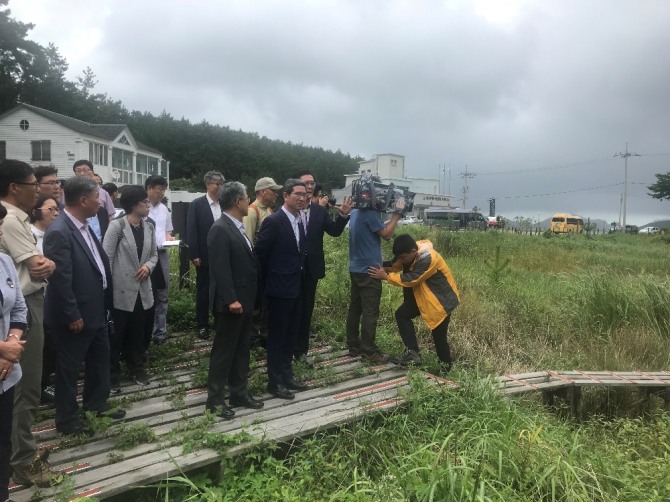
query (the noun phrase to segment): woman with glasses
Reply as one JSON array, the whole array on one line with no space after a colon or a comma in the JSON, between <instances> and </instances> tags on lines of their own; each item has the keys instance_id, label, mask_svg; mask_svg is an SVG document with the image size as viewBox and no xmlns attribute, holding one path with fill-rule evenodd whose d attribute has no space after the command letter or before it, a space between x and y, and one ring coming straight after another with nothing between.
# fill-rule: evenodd
<instances>
[{"instance_id":1,"label":"woman with glasses","mask_svg":"<svg viewBox=\"0 0 670 502\"><path fill-rule=\"evenodd\" d=\"M125 188L119 202L126 215L122 217L112 220L103 240L103 247L108 256L112 272L114 334L110 333L110 372L112 392L120 392L120 361L122 353L132 378L139 385L148 385L150 381L144 367L144 329L146 317L153 306L153 297L150 276L157 263L157 248L153 224L145 220L149 213L149 202L146 190L138 185Z\"/></svg>"},{"instance_id":2,"label":"woman with glasses","mask_svg":"<svg viewBox=\"0 0 670 502\"><path fill-rule=\"evenodd\" d=\"M31 228L32 232L35 236L36 240L36 246L40 253L43 253L43 240L44 234L49 226L58 215L60 211L57 199L49 195L40 193L35 205L30 214Z\"/></svg>"},{"instance_id":3,"label":"woman with glasses","mask_svg":"<svg viewBox=\"0 0 670 502\"><path fill-rule=\"evenodd\" d=\"M43 254L43 238L47 229L59 214L60 212L57 199L51 195L40 193L34 207L29 214L31 225L31 229L36 241L36 246L39 252ZM55 371L55 357L50 338L45 335L44 342L42 361L41 394L41 403L53 403L55 399L55 392L51 380L51 376Z\"/></svg>"}]
</instances>

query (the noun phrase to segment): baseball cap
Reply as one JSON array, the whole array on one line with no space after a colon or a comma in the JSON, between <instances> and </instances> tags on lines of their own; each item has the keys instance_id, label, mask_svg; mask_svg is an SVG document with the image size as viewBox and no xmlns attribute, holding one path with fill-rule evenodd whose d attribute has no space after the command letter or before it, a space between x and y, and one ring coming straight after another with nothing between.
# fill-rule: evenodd
<instances>
[{"instance_id":1,"label":"baseball cap","mask_svg":"<svg viewBox=\"0 0 670 502\"><path fill-rule=\"evenodd\" d=\"M260 178L256 183L254 191L258 191L264 189L268 189L277 190L282 189L282 186L277 184L272 178L268 177Z\"/></svg>"}]
</instances>

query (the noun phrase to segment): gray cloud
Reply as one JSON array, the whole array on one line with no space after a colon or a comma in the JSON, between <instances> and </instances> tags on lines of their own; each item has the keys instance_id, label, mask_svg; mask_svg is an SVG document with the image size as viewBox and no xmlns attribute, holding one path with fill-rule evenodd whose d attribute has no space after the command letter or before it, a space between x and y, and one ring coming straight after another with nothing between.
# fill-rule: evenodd
<instances>
[{"instance_id":1,"label":"gray cloud","mask_svg":"<svg viewBox=\"0 0 670 502\"><path fill-rule=\"evenodd\" d=\"M132 108L159 113L164 109L176 116L226 125L281 139L364 155L391 151L406 155L409 175L437 177L441 164L452 165L452 193L461 189L459 174L466 164L478 175L470 181L471 203L482 207L489 196L498 196L498 211L509 217L518 215L547 217L554 211L565 210L616 221L623 185L587 191L576 190L623 182L623 159L610 157L629 141L631 150L643 154L669 153L670 123L670 69L665 54L670 43L670 4L662 0L562 1L526 2L511 23L491 24L466 2L339 1L161 2L142 0L85 5L73 0L22 0L21 7L10 5L18 17L30 22L31 10L43 20L33 34L39 42L54 41L72 64L73 74L90 65L99 77L99 88ZM670 171L670 155L652 155L629 159L628 220L639 224L668 214L668 204L648 198L646 186L654 181L654 173ZM61 19L86 22L87 29L100 29L100 42L82 57L72 49L75 30L55 29ZM571 192L541 197L524 196L559 192ZM552 165L554 170L534 170Z\"/></svg>"}]
</instances>

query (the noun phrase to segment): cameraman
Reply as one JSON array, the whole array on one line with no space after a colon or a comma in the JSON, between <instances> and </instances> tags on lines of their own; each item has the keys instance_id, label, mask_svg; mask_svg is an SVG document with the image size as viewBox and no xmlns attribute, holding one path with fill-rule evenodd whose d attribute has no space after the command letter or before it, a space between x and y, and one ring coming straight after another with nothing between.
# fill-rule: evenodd
<instances>
[{"instance_id":1,"label":"cameraman","mask_svg":"<svg viewBox=\"0 0 670 502\"><path fill-rule=\"evenodd\" d=\"M347 342L350 356L361 356L367 363L382 364L388 362L390 357L380 351L375 342L382 288L381 282L369 276L368 272L371 267L380 267L382 263L381 239L390 240L405 207L405 197L399 197L394 205L396 210L385 224L382 220L380 211L373 209L356 209L352 211L349 226L349 269L351 282L350 301L346 324Z\"/></svg>"}]
</instances>

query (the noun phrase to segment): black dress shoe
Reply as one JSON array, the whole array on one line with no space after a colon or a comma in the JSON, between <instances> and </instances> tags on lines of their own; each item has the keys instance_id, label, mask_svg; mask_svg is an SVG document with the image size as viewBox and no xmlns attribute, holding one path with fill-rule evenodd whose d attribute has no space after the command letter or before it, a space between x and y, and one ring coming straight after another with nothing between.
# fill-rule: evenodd
<instances>
[{"instance_id":1,"label":"black dress shoe","mask_svg":"<svg viewBox=\"0 0 670 502\"><path fill-rule=\"evenodd\" d=\"M260 400L254 399L251 395L247 393L246 395L238 396L230 396L230 405L236 407L243 407L253 409L260 409L264 407L264 402Z\"/></svg>"},{"instance_id":2,"label":"black dress shoe","mask_svg":"<svg viewBox=\"0 0 670 502\"><path fill-rule=\"evenodd\" d=\"M291 400L295 398L295 395L285 386L280 384L272 385L268 384L267 391L275 397L282 399Z\"/></svg>"},{"instance_id":3,"label":"black dress shoe","mask_svg":"<svg viewBox=\"0 0 670 502\"><path fill-rule=\"evenodd\" d=\"M288 381L285 385L287 389L297 391L303 391L308 390L309 386L303 383L299 382L298 382L292 379Z\"/></svg>"},{"instance_id":4,"label":"black dress shoe","mask_svg":"<svg viewBox=\"0 0 670 502\"><path fill-rule=\"evenodd\" d=\"M98 417L106 417L114 419L120 419L126 417L126 412L124 409L116 408L110 408L103 411L95 411L95 415Z\"/></svg>"},{"instance_id":5,"label":"black dress shoe","mask_svg":"<svg viewBox=\"0 0 670 502\"><path fill-rule=\"evenodd\" d=\"M90 437L94 435L94 431L88 427L84 427L79 423L75 425L56 427L57 432L63 435L68 436L85 436Z\"/></svg>"},{"instance_id":6,"label":"black dress shoe","mask_svg":"<svg viewBox=\"0 0 670 502\"><path fill-rule=\"evenodd\" d=\"M235 411L231 409L231 408L224 404L221 404L216 406L206 405L206 409L213 414L218 416L224 420L232 420L235 415ZM218 409L222 410L219 413Z\"/></svg>"},{"instance_id":7,"label":"black dress shoe","mask_svg":"<svg viewBox=\"0 0 670 502\"><path fill-rule=\"evenodd\" d=\"M201 328L200 330L199 328L198 338L202 340L209 340L210 338L209 328Z\"/></svg>"}]
</instances>

